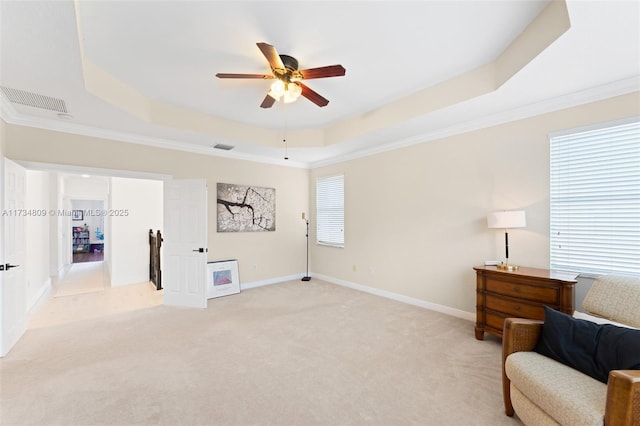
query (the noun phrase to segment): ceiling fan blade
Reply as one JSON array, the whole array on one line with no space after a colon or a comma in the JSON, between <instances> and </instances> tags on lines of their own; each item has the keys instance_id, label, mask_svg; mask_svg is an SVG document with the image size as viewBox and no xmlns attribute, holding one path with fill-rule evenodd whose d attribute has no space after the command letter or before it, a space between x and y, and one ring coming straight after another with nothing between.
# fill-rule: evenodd
<instances>
[{"instance_id":1,"label":"ceiling fan blade","mask_svg":"<svg viewBox=\"0 0 640 426\"><path fill-rule=\"evenodd\" d=\"M302 83L298 82L298 83L302 89L301 95L303 96L320 107L326 106L329 102L328 100Z\"/></svg>"},{"instance_id":2,"label":"ceiling fan blade","mask_svg":"<svg viewBox=\"0 0 640 426\"><path fill-rule=\"evenodd\" d=\"M267 94L260 106L262 108L271 108L274 104L276 100L276 99Z\"/></svg>"},{"instance_id":3,"label":"ceiling fan blade","mask_svg":"<svg viewBox=\"0 0 640 426\"><path fill-rule=\"evenodd\" d=\"M260 43L256 43L259 48L268 61L272 69L285 69L284 65L275 47L269 44L262 42L258 42Z\"/></svg>"},{"instance_id":4,"label":"ceiling fan blade","mask_svg":"<svg viewBox=\"0 0 640 426\"><path fill-rule=\"evenodd\" d=\"M310 79L330 77L344 76L346 72L345 68L341 65L334 65L330 66L307 69L299 71L304 79Z\"/></svg>"},{"instance_id":5,"label":"ceiling fan blade","mask_svg":"<svg viewBox=\"0 0 640 426\"><path fill-rule=\"evenodd\" d=\"M248 74L226 73L218 73L217 72L216 77L221 78L225 78L248 79L273 79L274 77L273 75L261 74Z\"/></svg>"}]
</instances>

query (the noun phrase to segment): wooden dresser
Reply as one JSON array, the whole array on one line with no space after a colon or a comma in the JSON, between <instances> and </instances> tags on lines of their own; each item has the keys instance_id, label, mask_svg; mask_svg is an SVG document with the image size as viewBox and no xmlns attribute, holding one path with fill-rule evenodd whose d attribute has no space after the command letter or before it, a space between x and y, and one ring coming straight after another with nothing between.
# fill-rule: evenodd
<instances>
[{"instance_id":1,"label":"wooden dresser","mask_svg":"<svg viewBox=\"0 0 640 426\"><path fill-rule=\"evenodd\" d=\"M494 266L479 266L473 268L476 272L477 290L475 338L482 341L486 332L502 337L504 318L515 317L544 320L544 304L572 316L575 308L575 287L577 274L562 272L555 272L543 269L521 267L516 271L507 271L501 270Z\"/></svg>"}]
</instances>

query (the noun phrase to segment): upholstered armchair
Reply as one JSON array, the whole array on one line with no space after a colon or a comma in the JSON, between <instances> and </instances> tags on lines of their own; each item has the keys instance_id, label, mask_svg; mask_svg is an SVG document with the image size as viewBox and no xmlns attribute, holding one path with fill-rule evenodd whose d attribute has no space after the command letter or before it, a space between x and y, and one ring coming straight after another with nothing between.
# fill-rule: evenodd
<instances>
[{"instance_id":1,"label":"upholstered armchair","mask_svg":"<svg viewBox=\"0 0 640 426\"><path fill-rule=\"evenodd\" d=\"M609 372L609 380L606 386L586 376L582 377L569 375L566 380L577 379L574 383L568 383L541 397L542 400L555 400L558 409L569 422L564 422L552 415L554 410L544 406L540 401L532 402L526 395L516 388L517 398L526 398L523 404L527 413L519 411L518 415L525 424L554 424L547 422L531 423L526 420L551 418L558 424L564 424L587 425L577 420L585 417L594 419L596 424L610 426L640 426L640 370L618 370ZM506 415L511 416L515 415L511 397L511 382L505 371L506 358L514 352L527 352L533 355L537 355L533 350L541 334L542 322L533 320L510 318L505 321L503 340L503 396ZM577 407L582 412L578 417L572 409L564 408L557 400L561 392L575 392ZM560 366L561 371L570 368L565 366ZM584 386L584 382L595 382ZM598 400L604 396L605 400ZM553 411L547 414L546 410ZM551 374L557 373L553 370ZM536 374L532 368L532 373Z\"/></svg>"},{"instance_id":2,"label":"upholstered armchair","mask_svg":"<svg viewBox=\"0 0 640 426\"><path fill-rule=\"evenodd\" d=\"M527 425L579 425L640 426L640 369L609 371L606 384L570 366L536 352L536 346L543 337L543 321L509 318L504 322L502 365L503 395L506 415L511 416L515 414ZM640 278L632 278L608 276L596 279L583 304L586 313L576 313L571 321L591 320L599 324L605 323L630 326L622 331L628 331L634 343L630 347L637 348L639 331L633 329L640 327ZM564 345L575 334L572 330L561 336ZM640 355L634 348L630 358L640 361Z\"/></svg>"}]
</instances>

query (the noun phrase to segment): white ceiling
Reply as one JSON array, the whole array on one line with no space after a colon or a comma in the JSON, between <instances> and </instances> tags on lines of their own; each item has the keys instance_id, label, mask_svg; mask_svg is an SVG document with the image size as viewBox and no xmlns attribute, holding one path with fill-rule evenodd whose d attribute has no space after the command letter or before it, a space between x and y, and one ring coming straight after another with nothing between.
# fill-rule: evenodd
<instances>
[{"instance_id":1,"label":"white ceiling","mask_svg":"<svg viewBox=\"0 0 640 426\"><path fill-rule=\"evenodd\" d=\"M351 126L385 108L400 108L406 98L495 61L545 8L547 1L300 1L294 2L200 1L0 1L0 86L63 99L72 117L63 118L51 111L2 101L2 117L6 122L206 153L306 167L358 156L629 92L640 90L640 1L567 1L571 27L496 90L468 96L414 116L406 115L380 128L372 127L332 140L330 136L347 124ZM269 80L221 80L214 77L216 72L269 73L269 66L255 42L266 42L299 60L301 69L341 63L347 71L344 77L309 80L305 84L331 101L322 109L303 98L287 106L277 103L271 110L258 107L268 90ZM117 97L91 91L87 63L114 78L137 97L170 105L181 119L143 117L131 112L132 105ZM201 125L184 126L190 116L213 123L205 130ZM233 151L223 152L210 148L217 143L234 145ZM246 129L260 130L259 137L247 138ZM289 161L283 160L286 133ZM310 134L326 144L309 143Z\"/></svg>"}]
</instances>

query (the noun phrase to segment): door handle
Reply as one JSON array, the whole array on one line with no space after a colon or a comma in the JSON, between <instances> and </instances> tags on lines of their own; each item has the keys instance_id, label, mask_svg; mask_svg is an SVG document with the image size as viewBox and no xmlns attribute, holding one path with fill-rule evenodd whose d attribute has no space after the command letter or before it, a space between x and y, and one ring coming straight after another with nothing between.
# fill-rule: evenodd
<instances>
[{"instance_id":1,"label":"door handle","mask_svg":"<svg viewBox=\"0 0 640 426\"><path fill-rule=\"evenodd\" d=\"M191 250L194 252L199 252L201 253L208 252L208 248L198 248L200 249Z\"/></svg>"},{"instance_id":2,"label":"door handle","mask_svg":"<svg viewBox=\"0 0 640 426\"><path fill-rule=\"evenodd\" d=\"M18 267L20 265L12 265L8 263L4 265L0 265L0 271L8 270L12 268Z\"/></svg>"}]
</instances>

